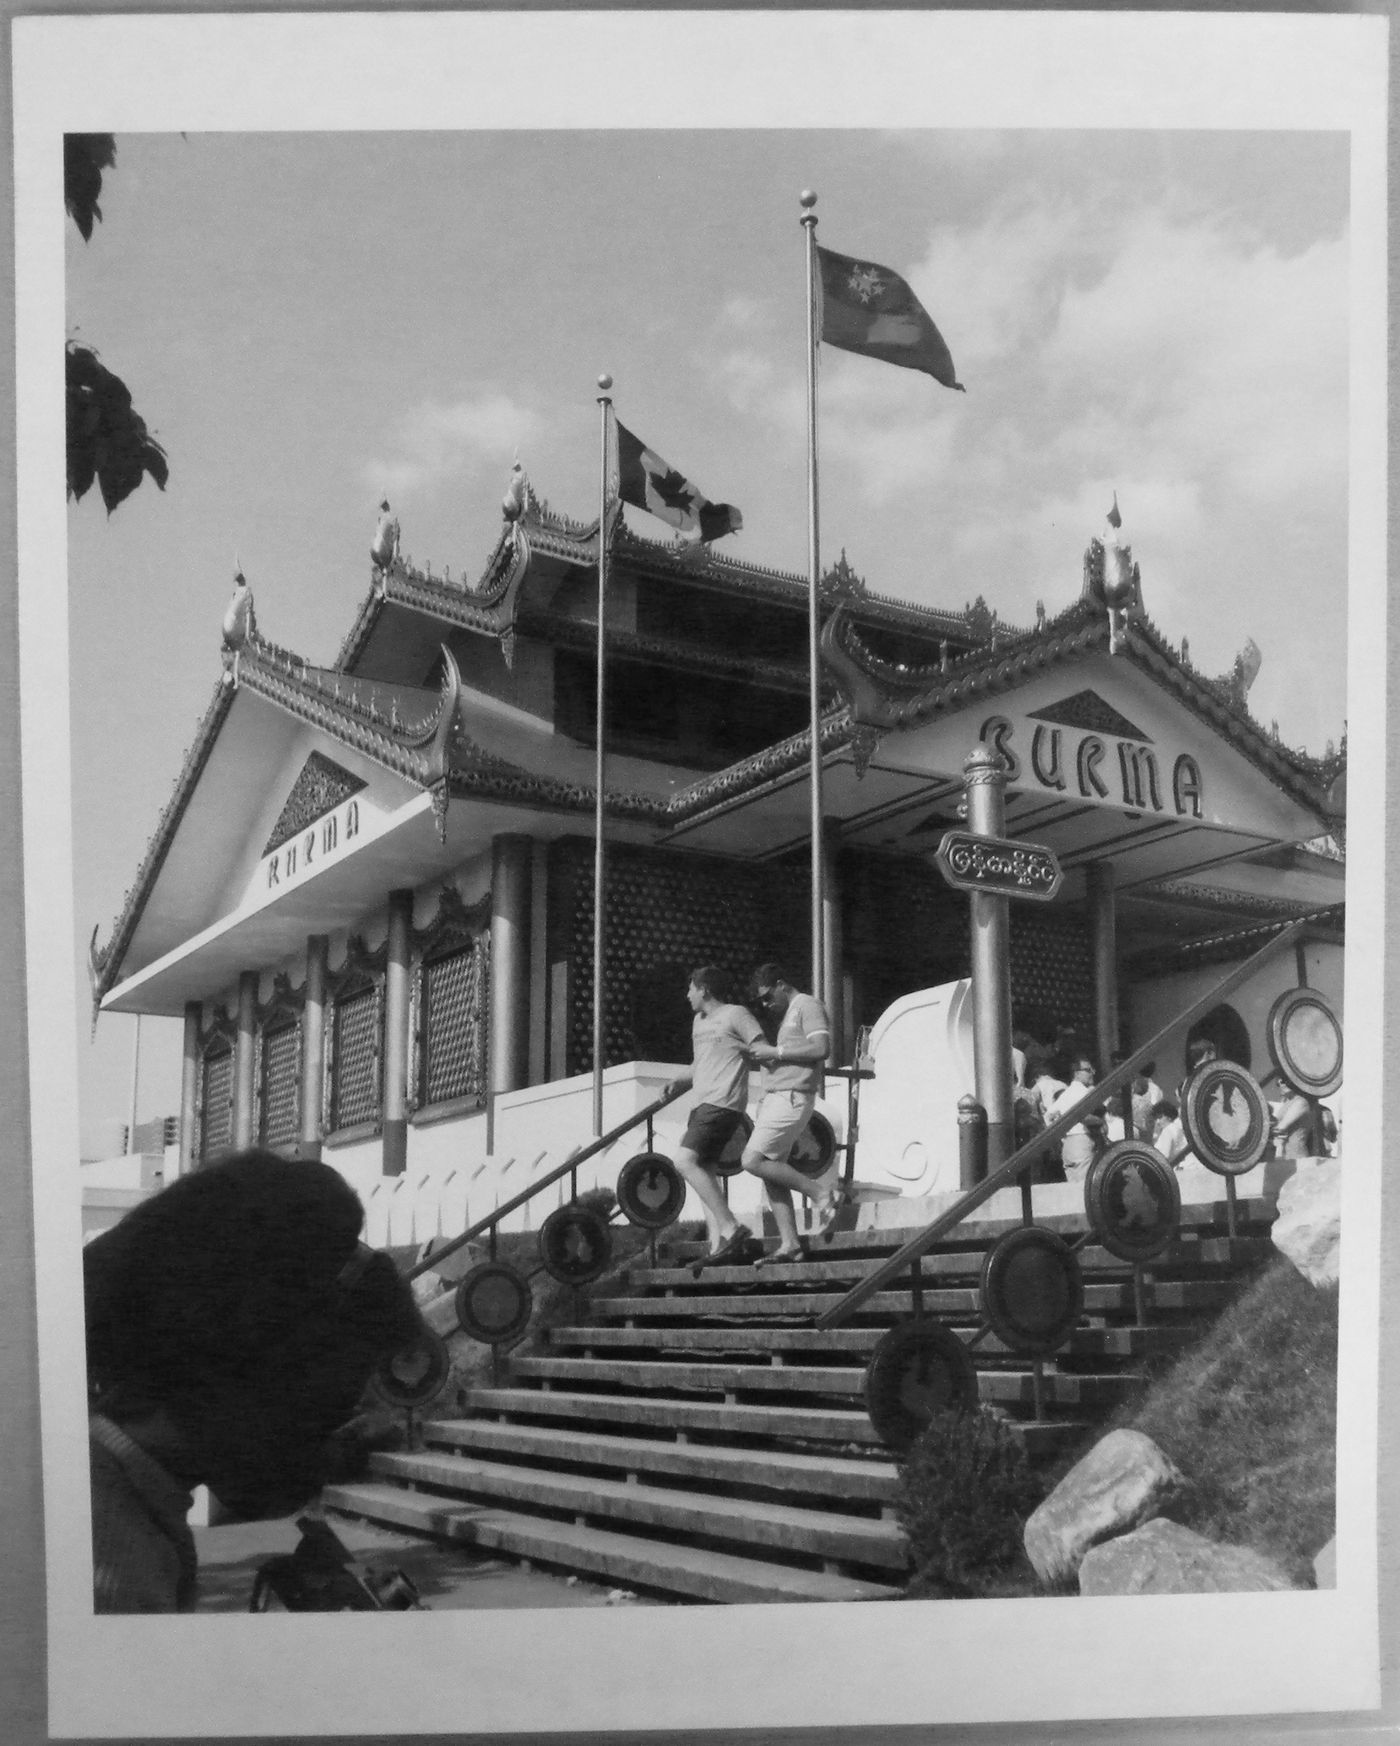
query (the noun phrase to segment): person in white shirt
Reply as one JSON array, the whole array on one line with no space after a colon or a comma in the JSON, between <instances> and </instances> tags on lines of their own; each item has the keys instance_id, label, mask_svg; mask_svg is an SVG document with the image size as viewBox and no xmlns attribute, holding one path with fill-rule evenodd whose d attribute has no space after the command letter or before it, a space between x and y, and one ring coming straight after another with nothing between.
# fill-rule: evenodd
<instances>
[{"instance_id":1,"label":"person in white shirt","mask_svg":"<svg viewBox=\"0 0 1400 1746\"><path fill-rule=\"evenodd\" d=\"M830 1022L822 1002L799 990L779 965L765 962L753 974L754 997L779 1024L774 1044L761 1041L751 1046L747 1058L764 1069L763 1091L753 1130L743 1155L742 1168L762 1179L778 1233L777 1250L759 1258L755 1266L803 1259L805 1254L798 1234L792 1196L795 1191L814 1201L817 1234L827 1235L834 1227L843 1196L838 1188L823 1189L789 1164L790 1152L810 1120L831 1042Z\"/></svg>"},{"instance_id":2,"label":"person in white shirt","mask_svg":"<svg viewBox=\"0 0 1400 1746\"><path fill-rule=\"evenodd\" d=\"M1094 1158L1096 1149L1095 1138L1084 1121L1068 1129L1062 1137L1061 1152L1066 1180L1073 1181L1083 1177ZM1094 1063L1081 1055L1075 1062L1071 1082L1056 1097L1050 1112L1052 1122L1058 1119L1087 1097L1095 1079L1096 1071ZM1097 1122L1099 1118L1086 1118Z\"/></svg>"}]
</instances>

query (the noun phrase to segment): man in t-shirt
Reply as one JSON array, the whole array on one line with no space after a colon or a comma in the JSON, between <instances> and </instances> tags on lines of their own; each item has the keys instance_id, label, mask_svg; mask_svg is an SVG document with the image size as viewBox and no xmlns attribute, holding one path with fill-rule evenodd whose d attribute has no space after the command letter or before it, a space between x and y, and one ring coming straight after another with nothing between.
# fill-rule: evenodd
<instances>
[{"instance_id":1,"label":"man in t-shirt","mask_svg":"<svg viewBox=\"0 0 1400 1746\"><path fill-rule=\"evenodd\" d=\"M735 1219L712 1171L743 1122L748 1098L749 1063L747 1049L764 1038L761 1026L749 1010L729 1001L725 974L716 966L702 966L692 971L686 995L694 1015L691 1074L669 1082L667 1092L692 1086L696 1097L676 1159L676 1166L703 1206L709 1242L708 1252L699 1265L739 1259L754 1235Z\"/></svg>"},{"instance_id":2,"label":"man in t-shirt","mask_svg":"<svg viewBox=\"0 0 1400 1746\"><path fill-rule=\"evenodd\" d=\"M742 1168L762 1179L778 1232L778 1248L756 1261L756 1266L803 1259L804 1252L797 1231L792 1192L799 1192L814 1202L817 1234L826 1235L833 1229L842 1198L839 1189L823 1190L789 1163L790 1152L811 1118L831 1040L829 1018L820 1000L799 990L779 965L765 962L753 974L753 997L779 1025L773 1045L761 1040L748 1049L748 1059L764 1068L763 1092L753 1130L743 1155Z\"/></svg>"}]
</instances>

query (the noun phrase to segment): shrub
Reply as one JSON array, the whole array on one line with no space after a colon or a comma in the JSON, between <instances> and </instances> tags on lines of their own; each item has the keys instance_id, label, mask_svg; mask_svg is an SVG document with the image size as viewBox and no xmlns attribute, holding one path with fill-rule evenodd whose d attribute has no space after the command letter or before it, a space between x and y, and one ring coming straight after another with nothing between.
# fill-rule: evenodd
<instances>
[{"instance_id":1,"label":"shrub","mask_svg":"<svg viewBox=\"0 0 1400 1746\"><path fill-rule=\"evenodd\" d=\"M969 1596L994 1592L1002 1575L1023 1556L1022 1532L1024 1521L1040 1500L1040 1488L1029 1467L1021 1441L1010 1426L985 1410L938 1412L900 1462L896 1515L910 1543L913 1566L910 1595Z\"/></svg>"}]
</instances>

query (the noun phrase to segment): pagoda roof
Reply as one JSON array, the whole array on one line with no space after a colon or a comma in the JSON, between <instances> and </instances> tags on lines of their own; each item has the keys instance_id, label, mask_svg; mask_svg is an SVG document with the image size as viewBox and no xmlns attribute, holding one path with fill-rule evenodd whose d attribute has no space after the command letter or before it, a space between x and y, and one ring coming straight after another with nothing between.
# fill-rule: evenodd
<instances>
[{"instance_id":1,"label":"pagoda roof","mask_svg":"<svg viewBox=\"0 0 1400 1746\"><path fill-rule=\"evenodd\" d=\"M505 520L476 582L456 581L398 555L375 576L339 651L334 666L348 672L362 661L385 606L397 606L463 630L508 641L527 619L529 629L546 634L553 626L574 623L551 611L529 585L542 561L578 571L597 570L599 521L575 522L552 511L530 492L519 517ZM810 588L807 577L737 558L710 545L650 540L638 534L618 515L609 538L610 560L636 574L661 581L690 583L733 598L806 608ZM870 590L843 553L821 579L819 594L824 613L843 606L868 628L967 645L985 640L1000 623L980 597L961 611L936 609Z\"/></svg>"}]
</instances>

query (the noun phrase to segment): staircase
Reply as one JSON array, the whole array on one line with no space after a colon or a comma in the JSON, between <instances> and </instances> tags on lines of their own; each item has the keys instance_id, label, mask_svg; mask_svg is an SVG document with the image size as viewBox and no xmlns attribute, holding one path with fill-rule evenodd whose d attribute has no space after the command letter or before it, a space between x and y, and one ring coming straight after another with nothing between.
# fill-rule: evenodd
<instances>
[{"instance_id":1,"label":"staircase","mask_svg":"<svg viewBox=\"0 0 1400 1746\"><path fill-rule=\"evenodd\" d=\"M865 1224L875 1207L799 1265L691 1270L702 1245L673 1238L599 1282L570 1325L551 1328L535 1349L503 1356L499 1385L473 1391L466 1416L423 1423L421 1451L375 1455L370 1481L327 1488L323 1501L329 1509L665 1599L716 1602L894 1599L906 1578L907 1548L894 1516L897 1470L863 1409L864 1366L882 1331L911 1312L909 1291L892 1289L872 1296L845 1325L819 1331L812 1322L929 1221L912 1202L904 1224ZM1034 1463L1050 1462L1084 1441L1141 1385L1146 1371L1196 1339L1268 1253L1272 1199L1240 1200L1231 1237L1223 1197L1183 1208L1180 1236L1135 1282L1132 1267L1091 1243L1079 1250L1085 1284L1084 1315L1067 1345L1036 1368L985 1333L974 1348L981 1402L1013 1423ZM1018 1193L999 1195L923 1258L923 1309L970 1341L980 1326L978 1275L989 1244L1017 1223ZM1073 1242L1086 1228L1074 1189L1037 1187L1035 1221Z\"/></svg>"}]
</instances>

